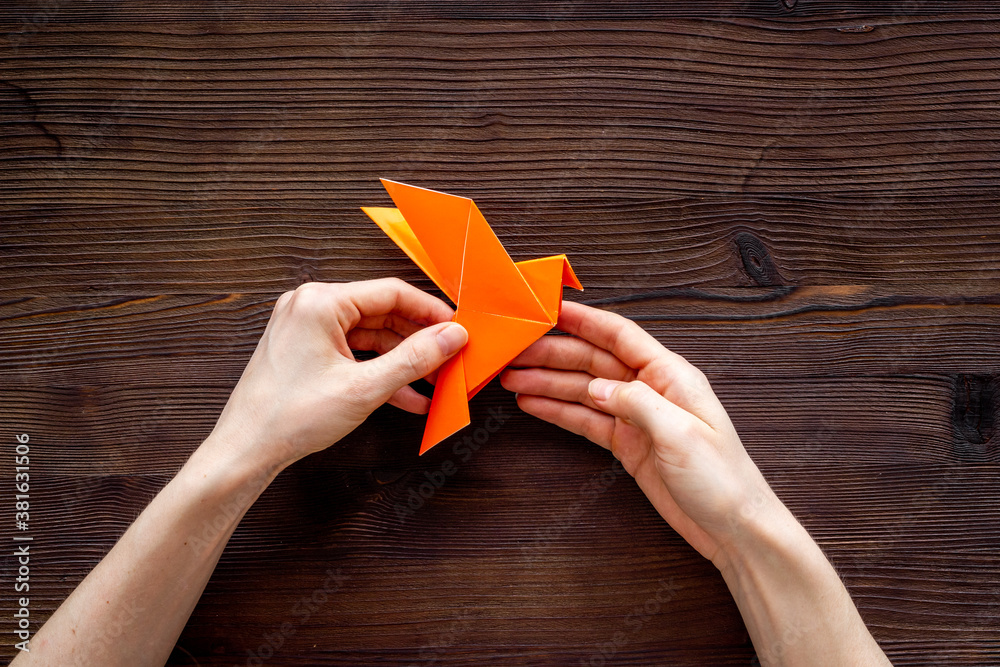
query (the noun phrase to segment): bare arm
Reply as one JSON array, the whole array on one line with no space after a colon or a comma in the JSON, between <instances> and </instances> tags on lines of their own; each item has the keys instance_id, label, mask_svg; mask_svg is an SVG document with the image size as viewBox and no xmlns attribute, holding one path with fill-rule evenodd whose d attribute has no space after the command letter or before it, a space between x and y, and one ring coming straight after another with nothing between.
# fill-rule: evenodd
<instances>
[{"instance_id":1,"label":"bare arm","mask_svg":"<svg viewBox=\"0 0 1000 667\"><path fill-rule=\"evenodd\" d=\"M241 518L278 471L259 471L245 460L233 456L211 438L199 448L182 469L152 501L114 547L31 640L29 653L20 653L11 665L163 665L197 602L229 538Z\"/></svg>"},{"instance_id":2,"label":"bare arm","mask_svg":"<svg viewBox=\"0 0 1000 667\"><path fill-rule=\"evenodd\" d=\"M444 303L398 280L386 280L339 285L308 284L279 298L259 345L212 433L93 570L31 640L28 652L20 652L11 665L80 665L127 666L164 664L206 585L225 546L245 512L280 471L294 461L333 444L359 425L376 407L388 401L412 412L426 412L430 401L406 385L430 373L463 345L468 337L461 325L445 323L453 314ZM351 348L379 351L381 357L360 363L354 360Z\"/></svg>"},{"instance_id":3,"label":"bare arm","mask_svg":"<svg viewBox=\"0 0 1000 667\"><path fill-rule=\"evenodd\" d=\"M754 516L749 517L736 529L737 537L716 562L740 610L762 664L769 665L886 665L890 663L869 633L841 580L816 544L782 504L774 498Z\"/></svg>"},{"instance_id":4,"label":"bare arm","mask_svg":"<svg viewBox=\"0 0 1000 667\"><path fill-rule=\"evenodd\" d=\"M762 663L769 665L884 665L889 663L864 624L842 582L815 542L774 494L744 448L728 416L703 374L682 358L663 347L636 324L615 314L566 302L558 326L572 337L544 337L520 356L502 377L503 386L518 393L518 404L523 410L581 435L612 451L661 515L690 544L718 567L737 603Z\"/></svg>"}]
</instances>

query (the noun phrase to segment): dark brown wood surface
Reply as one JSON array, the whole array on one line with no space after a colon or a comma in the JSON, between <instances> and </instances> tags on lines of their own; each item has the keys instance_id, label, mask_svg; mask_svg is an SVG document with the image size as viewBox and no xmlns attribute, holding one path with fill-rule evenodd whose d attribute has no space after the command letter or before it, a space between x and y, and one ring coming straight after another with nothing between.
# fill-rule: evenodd
<instances>
[{"instance_id":1,"label":"dark brown wood surface","mask_svg":"<svg viewBox=\"0 0 1000 667\"><path fill-rule=\"evenodd\" d=\"M13 461L16 433L31 436L31 628L36 631L207 434L254 347L277 295L302 283L400 276L428 290L433 285L357 208L388 203L379 176L473 197L516 260L566 251L587 291L566 296L630 316L707 372L756 462L839 569L875 637L898 665L997 665L1000 653L1000 14L986 2L713 1L696 3L484 2L278 3L17 0L0 7L0 513L0 655L14 655ZM277 665L685 664L752 665L755 651L718 573L665 525L603 450L518 412L511 396L494 383L473 400L471 435L498 409L506 420L475 453L455 438L417 459L422 419L384 407L344 442L285 471L241 523L171 659L172 665ZM458 470L424 505L407 515L398 509L447 460ZM306 619L301 600L319 601Z\"/></svg>"}]
</instances>

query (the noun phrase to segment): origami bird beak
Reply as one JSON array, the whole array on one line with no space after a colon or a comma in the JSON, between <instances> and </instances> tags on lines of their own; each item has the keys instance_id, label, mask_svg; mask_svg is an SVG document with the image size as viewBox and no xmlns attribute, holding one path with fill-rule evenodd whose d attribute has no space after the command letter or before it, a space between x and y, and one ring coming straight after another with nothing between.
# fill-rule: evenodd
<instances>
[{"instance_id":1,"label":"origami bird beak","mask_svg":"<svg viewBox=\"0 0 1000 667\"><path fill-rule=\"evenodd\" d=\"M568 286L578 290L583 291L583 287L570 264L568 259L566 257L563 271L562 284L564 286Z\"/></svg>"}]
</instances>

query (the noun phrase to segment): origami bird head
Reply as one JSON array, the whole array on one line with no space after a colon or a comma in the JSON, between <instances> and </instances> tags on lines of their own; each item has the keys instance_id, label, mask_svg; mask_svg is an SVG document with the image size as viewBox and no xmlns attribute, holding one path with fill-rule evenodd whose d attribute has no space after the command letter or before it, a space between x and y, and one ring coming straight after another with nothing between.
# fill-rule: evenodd
<instances>
[{"instance_id":1,"label":"origami bird head","mask_svg":"<svg viewBox=\"0 0 1000 667\"><path fill-rule=\"evenodd\" d=\"M564 254L514 263L472 200L392 181L380 179L398 208L361 208L393 240L456 305L455 320L469 331L468 345L440 368L420 450L421 454L470 423L468 401L521 352L556 325L561 307L563 285L583 289Z\"/></svg>"}]
</instances>

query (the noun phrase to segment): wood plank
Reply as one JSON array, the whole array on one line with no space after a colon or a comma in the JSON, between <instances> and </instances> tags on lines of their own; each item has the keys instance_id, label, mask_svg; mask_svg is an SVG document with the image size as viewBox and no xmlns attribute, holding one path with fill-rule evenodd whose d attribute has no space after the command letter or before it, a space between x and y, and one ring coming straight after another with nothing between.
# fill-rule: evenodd
<instances>
[{"instance_id":1,"label":"wood plank","mask_svg":"<svg viewBox=\"0 0 1000 667\"><path fill-rule=\"evenodd\" d=\"M611 193L644 200L679 194L792 192L814 194L975 194L998 184L997 23L980 19L942 18L886 24L862 33L754 21L566 22L558 32L539 22L449 22L445 29L429 23L386 23L358 38L355 28L334 23L231 24L226 31L167 27L161 23L129 25L127 31L100 23L74 25L68 41L62 24L50 23L3 61L15 73L0 88L20 121L12 124L2 192L6 200L24 205L221 202L244 205L264 197L285 202L308 198L357 203L374 190L377 176L420 179L445 191L476 192L482 198L578 199Z\"/></svg>"},{"instance_id":2,"label":"wood plank","mask_svg":"<svg viewBox=\"0 0 1000 667\"><path fill-rule=\"evenodd\" d=\"M567 251L588 291L567 296L623 314L705 370L764 475L830 556L893 664L1000 664L1000 346L1000 257L998 24L983 3L938 1L708 0L699 3L483 2L331 3L288 0L276 14L273 3L94 1L81 4L12 0L0 7L0 420L6 433L32 436L32 621L40 623L89 571L210 430L281 293L309 280L343 281L398 275L428 290L429 282L357 209L387 202L378 175L474 197L516 260ZM738 613L718 574L667 527L605 451L517 411L511 396L494 383L472 401L473 435L496 408L511 416L475 452L459 437L417 458L423 419L386 406L338 446L293 465L261 498L238 528L168 665L251 665L255 655L282 665L429 664L753 665L754 652ZM450 459L458 470L420 504L413 497ZM11 600L0 595L0 635L13 636ZM12 463L0 456L0 497L11 497ZM294 610L314 594L323 599L306 620ZM332 567L347 579L333 590L324 584ZM0 521L0 540L10 542L12 526Z\"/></svg>"},{"instance_id":3,"label":"wood plank","mask_svg":"<svg viewBox=\"0 0 1000 667\"><path fill-rule=\"evenodd\" d=\"M637 320L661 342L704 370L712 379L736 376L747 378L847 375L997 374L1000 362L996 331L1000 323L1000 295L904 294L878 287L850 286L743 290L682 290L596 304ZM16 381L44 386L192 384L234 386L264 329L273 301L258 295L223 295L90 299L41 297L0 305L0 328L7 353L0 356L0 370Z\"/></svg>"},{"instance_id":4,"label":"wood plank","mask_svg":"<svg viewBox=\"0 0 1000 667\"><path fill-rule=\"evenodd\" d=\"M1000 411L998 388L981 382L982 375L929 375L901 377L718 377L713 385L758 464L776 479L794 478L807 468L828 466L832 469L889 462L893 465L961 465L1000 461L994 411ZM78 385L56 388L27 384L8 384L0 392L0 410L9 422L26 431L46 434L36 447L47 461L46 474L80 478L142 474L172 475L213 427L233 385L195 383ZM410 445L418 441L425 419L388 407L372 418L380 427L353 442L351 455L342 465L347 469L379 468L378 480L402 475L420 462ZM494 382L475 404L485 422L489 408L499 408L516 420L518 431L529 431L541 423L519 412L511 395ZM546 465L554 465L563 455L561 449L540 455ZM448 442L444 449L462 448L461 436Z\"/></svg>"},{"instance_id":5,"label":"wood plank","mask_svg":"<svg viewBox=\"0 0 1000 667\"><path fill-rule=\"evenodd\" d=\"M615 657L625 662L710 650L734 660L747 649L735 612L714 572L666 529L626 478L615 482L600 499L586 504L587 517L567 525L563 518L586 484L609 468L606 454L522 415L513 419L466 463L451 446L419 460L403 443L418 441L420 419L386 408L335 451L314 456L288 470L247 516L229 547L216 580L180 645L228 659L260 646L288 616L302 592L316 589L331 561L340 564L355 585L288 641L285 651L312 655L315 664L343 664L377 647L381 659L407 660L436 641L442 627L461 621L454 643L441 649L440 658L465 665L470 646L490 646L489 654L517 661L544 654L584 660L596 650L593 637L611 638L649 588L666 576L679 588L668 610L648 621ZM721 379L716 386L750 450L779 493L830 553L866 613L876 613L873 630L894 657L908 658L909 628L919 625L926 647L973 640L994 617L1000 592L991 576L1000 562L1000 536L997 450L971 462L961 456L954 419L957 389L952 378L879 378ZM2 413L53 440L35 445L44 489L37 523L44 532L83 520L82 529L49 539L72 540L69 562L54 548L50 570L84 576L193 447L192 426L210 429L215 410L188 388L115 387L80 393L88 399L69 414L52 412L66 392L4 392ZM460 462L458 473L422 507L402 516L396 508L448 458ZM515 411L510 398L492 386L473 407L476 424L486 419L489 404ZM144 406L170 405L163 430L147 429L140 421ZM43 599L55 605L74 583L42 576ZM264 609L236 615L250 595L267 599ZM948 649L957 661L987 656L964 646ZM604 564L607 579L596 578L579 554ZM386 598L394 600L392 611L370 616ZM312 654L310 642L336 648ZM626 587L616 573L635 573ZM472 618L461 617L461 609L477 609ZM439 573L453 573L443 589ZM251 594L244 582L262 581Z\"/></svg>"},{"instance_id":6,"label":"wood plank","mask_svg":"<svg viewBox=\"0 0 1000 667\"><path fill-rule=\"evenodd\" d=\"M579 18L607 20L704 17L715 18L747 17L792 20L802 19L823 20L865 17L895 19L945 14L983 14L984 3L968 0L917 0L906 2L872 4L861 0L706 0L698 3L634 2L616 8L595 0L545 0L530 2L522 0L499 3L481 3L468 0L451 0L375 3L352 0L332 4L318 3L311 0L289 0L282 5L282 17L290 20L365 21L406 18L431 20L469 18L484 20L531 20L560 21ZM216 2L210 10L197 0L176 0L153 7L141 0L93 0L85 5L53 6L44 0L12 0L0 10L0 19L35 24L34 14L41 13L46 22L91 21L105 23L123 23L153 21L193 21L205 23L228 20L274 21L273 6L262 0L236 3Z\"/></svg>"},{"instance_id":7,"label":"wood plank","mask_svg":"<svg viewBox=\"0 0 1000 667\"><path fill-rule=\"evenodd\" d=\"M934 200L910 197L864 198L859 200L776 197L729 198L715 197L633 202L616 198L574 202L480 201L480 206L514 258L520 260L566 251L586 288L584 299L609 299L686 286L721 286L950 283L956 293L993 290L1000 279L1000 200L986 192L980 196ZM0 296L7 299L29 296L250 293L277 294L308 280L351 281L396 275L427 288L432 287L417 267L357 209L359 204L390 202L375 180L368 195L347 203L300 202L287 206L261 202L251 207L210 209L175 206L67 206L39 209L8 205L0 233ZM475 188L457 191L482 200Z\"/></svg>"},{"instance_id":8,"label":"wood plank","mask_svg":"<svg viewBox=\"0 0 1000 667\"><path fill-rule=\"evenodd\" d=\"M636 633L629 648L648 658L688 649L716 651L719 656L743 655L748 648L736 611L713 570L665 527L627 477L616 478L597 499L584 500L583 490L610 467L607 453L522 418L510 421L466 462L448 450L414 461L403 459L381 425L369 423L339 449L313 456L287 470L249 513L232 540L205 600L181 643L222 661L243 655L287 619L298 598L317 588L333 562L351 579L327 607L287 641L289 654L310 654L318 664L341 664L377 647L378 655L409 659L440 636L442 627L461 619L460 637L441 654L459 664L473 646L515 660L546 653L583 658L622 628L627 615L656 591L661 579L670 583L670 601ZM811 398L776 413L733 411L750 449L765 465L770 460L786 474L771 477L777 491L825 547L854 590L863 613L876 615L871 628L891 652L898 638L903 659L913 626L919 626L926 645L973 642L993 617L1000 589L991 575L1000 564L998 461L969 465L900 456L900 440L921 435L921 422L941 423L925 410L887 408L895 420L886 433L912 432L894 439L875 432L849 452L826 456L823 448L800 449L792 443L797 434L811 435L805 415L836 392L813 387ZM138 510L170 476L122 470L96 479L68 477L51 464L70 443L36 444L40 513L33 521L44 544L38 568L42 604L55 605L111 545ZM817 432L825 447L833 448L864 425L866 407L886 386L859 387L858 380L839 387L847 399L829 417L862 412L862 421ZM423 506L402 517L395 507L448 457L460 468ZM810 386L803 381L761 387L775 406L789 405L788 396L807 396ZM946 404L951 387L941 382L924 386ZM473 421L483 421L487 408L479 404ZM962 646L955 653L968 658L972 650ZM330 652L308 649L317 642ZM864 448L869 456L849 459Z\"/></svg>"}]
</instances>

